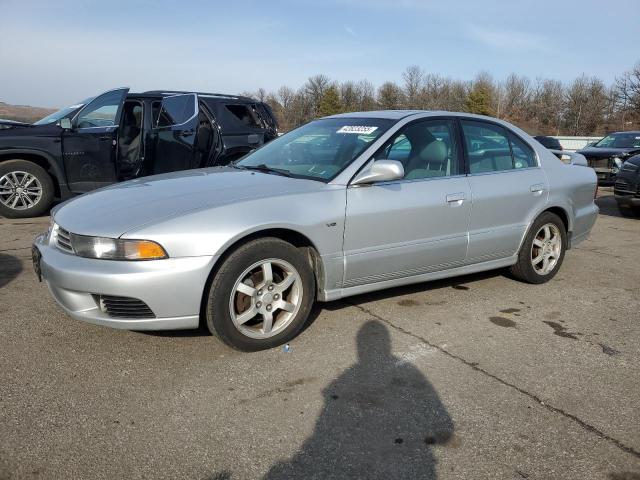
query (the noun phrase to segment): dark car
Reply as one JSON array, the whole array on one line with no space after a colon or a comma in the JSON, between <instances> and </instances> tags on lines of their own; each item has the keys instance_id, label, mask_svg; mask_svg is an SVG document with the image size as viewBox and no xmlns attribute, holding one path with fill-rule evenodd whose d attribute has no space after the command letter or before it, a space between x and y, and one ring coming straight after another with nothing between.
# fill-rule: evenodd
<instances>
[{"instance_id":1,"label":"dark car","mask_svg":"<svg viewBox=\"0 0 640 480\"><path fill-rule=\"evenodd\" d=\"M577 152L585 156L590 167L595 169L600 184L611 184L614 180L621 167L623 162L630 157L640 153L640 131L629 131L627 132L618 132L609 134L598 142L583 149Z\"/></svg>"},{"instance_id":2,"label":"dark car","mask_svg":"<svg viewBox=\"0 0 640 480\"><path fill-rule=\"evenodd\" d=\"M242 156L277 136L277 123L268 105L247 97L217 94L169 91L153 91L142 93L129 93L129 88L118 88L62 109L32 124L0 120L0 215L15 218L36 216L46 212L55 198L63 200L117 182L154 174L226 164Z\"/></svg>"},{"instance_id":3,"label":"dark car","mask_svg":"<svg viewBox=\"0 0 640 480\"><path fill-rule=\"evenodd\" d=\"M623 214L630 213L640 217L640 155L637 155L625 161L617 175L614 185L614 194L620 210Z\"/></svg>"},{"instance_id":4,"label":"dark car","mask_svg":"<svg viewBox=\"0 0 640 480\"><path fill-rule=\"evenodd\" d=\"M544 136L538 135L540 136L534 136L535 139L545 147L552 150L563 150L563 149L558 139L548 136Z\"/></svg>"}]
</instances>

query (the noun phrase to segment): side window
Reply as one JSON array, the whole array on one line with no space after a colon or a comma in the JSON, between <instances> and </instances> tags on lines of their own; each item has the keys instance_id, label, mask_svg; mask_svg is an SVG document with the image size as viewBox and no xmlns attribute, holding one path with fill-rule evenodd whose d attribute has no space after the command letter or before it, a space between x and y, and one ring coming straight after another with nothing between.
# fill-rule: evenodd
<instances>
[{"instance_id":1,"label":"side window","mask_svg":"<svg viewBox=\"0 0 640 480\"><path fill-rule=\"evenodd\" d=\"M453 122L449 120L429 120L409 125L403 129L374 155L374 160L387 159L402 162L405 172L405 179L409 180L457 175L459 171L459 154L454 135Z\"/></svg>"},{"instance_id":2,"label":"side window","mask_svg":"<svg viewBox=\"0 0 640 480\"><path fill-rule=\"evenodd\" d=\"M511 147L513 158L514 169L533 167L537 166L534 152L529 145L528 145L510 131L508 135Z\"/></svg>"},{"instance_id":3,"label":"side window","mask_svg":"<svg viewBox=\"0 0 640 480\"><path fill-rule=\"evenodd\" d=\"M177 95L164 98L162 102L157 124L158 127L165 127L183 124L196 115L196 104L195 95L191 94L187 95Z\"/></svg>"},{"instance_id":4,"label":"side window","mask_svg":"<svg viewBox=\"0 0 640 480\"><path fill-rule=\"evenodd\" d=\"M249 107L248 105L235 105L229 104L224 106L231 114L245 126L251 128L262 128L258 121L253 111Z\"/></svg>"},{"instance_id":5,"label":"side window","mask_svg":"<svg viewBox=\"0 0 640 480\"><path fill-rule=\"evenodd\" d=\"M511 153L510 145L506 130L499 126L492 124L479 121L472 121L462 120L461 122L469 159L470 174L497 171L510 170L514 168Z\"/></svg>"},{"instance_id":6,"label":"side window","mask_svg":"<svg viewBox=\"0 0 640 480\"><path fill-rule=\"evenodd\" d=\"M80 113L77 119L77 128L106 127L116 125L116 116L123 96L122 91L117 90L100 96L88 104Z\"/></svg>"}]
</instances>

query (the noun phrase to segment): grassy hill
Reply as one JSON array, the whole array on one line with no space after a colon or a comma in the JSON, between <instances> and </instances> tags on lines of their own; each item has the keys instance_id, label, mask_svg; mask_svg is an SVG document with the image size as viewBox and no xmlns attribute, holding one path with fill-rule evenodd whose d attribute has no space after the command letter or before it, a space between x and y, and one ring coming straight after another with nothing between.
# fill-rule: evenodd
<instances>
[{"instance_id":1,"label":"grassy hill","mask_svg":"<svg viewBox=\"0 0 640 480\"><path fill-rule=\"evenodd\" d=\"M0 101L0 119L6 119L27 122L33 122L46 116L55 111L55 109L18 105L11 105Z\"/></svg>"}]
</instances>

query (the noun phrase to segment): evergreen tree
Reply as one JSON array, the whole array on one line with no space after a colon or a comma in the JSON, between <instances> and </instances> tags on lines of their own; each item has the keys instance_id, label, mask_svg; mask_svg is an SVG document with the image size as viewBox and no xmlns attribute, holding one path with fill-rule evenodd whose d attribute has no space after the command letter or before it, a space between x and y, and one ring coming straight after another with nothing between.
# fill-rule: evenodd
<instances>
[{"instance_id":1,"label":"evergreen tree","mask_svg":"<svg viewBox=\"0 0 640 480\"><path fill-rule=\"evenodd\" d=\"M343 110L338 91L336 87L332 85L325 90L320 100L318 112L320 116L327 116L336 114L342 112Z\"/></svg>"}]
</instances>

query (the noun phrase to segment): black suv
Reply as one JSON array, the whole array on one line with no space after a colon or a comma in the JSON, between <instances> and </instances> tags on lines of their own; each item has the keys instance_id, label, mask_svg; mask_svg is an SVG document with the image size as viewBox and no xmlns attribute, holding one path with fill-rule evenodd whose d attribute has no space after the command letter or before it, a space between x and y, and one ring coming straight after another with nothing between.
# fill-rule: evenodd
<instances>
[{"instance_id":1,"label":"black suv","mask_svg":"<svg viewBox=\"0 0 640 480\"><path fill-rule=\"evenodd\" d=\"M118 88L62 109L32 124L0 120L0 215L15 218L36 216L46 212L55 198L63 200L113 183L143 176L174 171L227 164L277 136L277 123L269 106L252 98L219 94L167 91L153 91L142 93L129 93L129 88Z\"/></svg>"}]
</instances>

